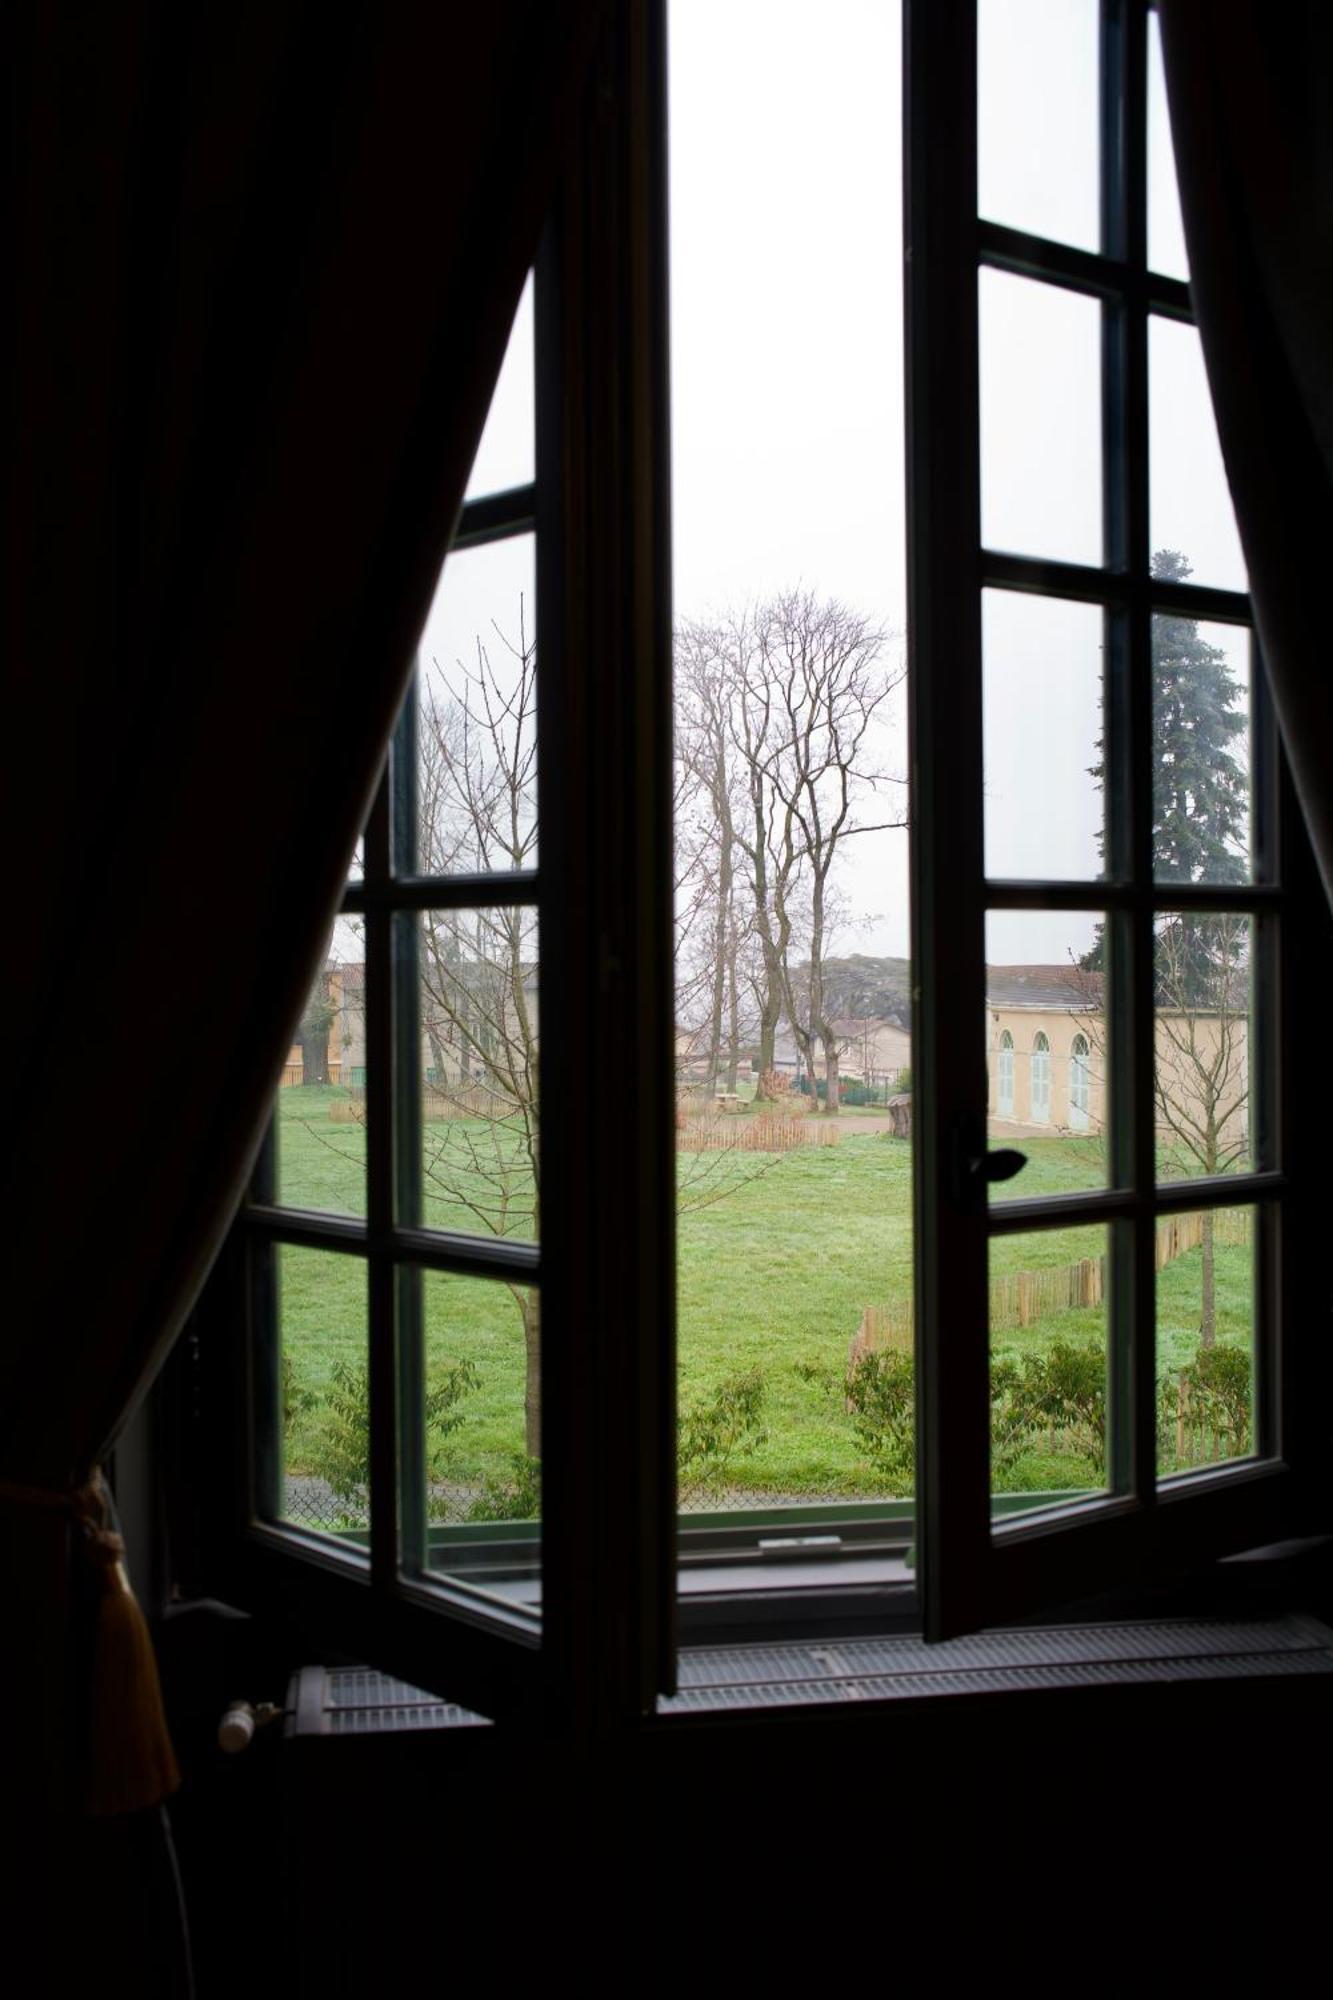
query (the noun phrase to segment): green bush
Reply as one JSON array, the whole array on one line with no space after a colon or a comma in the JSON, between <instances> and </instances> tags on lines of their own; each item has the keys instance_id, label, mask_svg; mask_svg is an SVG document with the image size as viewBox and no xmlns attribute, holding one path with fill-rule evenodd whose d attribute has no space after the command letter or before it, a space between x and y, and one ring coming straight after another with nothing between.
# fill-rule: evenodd
<instances>
[{"instance_id":1,"label":"green bush","mask_svg":"<svg viewBox=\"0 0 1333 2000\"><path fill-rule=\"evenodd\" d=\"M467 1519L473 1522L534 1520L541 1516L541 1461L516 1450L508 1455L508 1476L497 1478L489 1473L483 1476L481 1493L469 1509Z\"/></svg>"},{"instance_id":2,"label":"green bush","mask_svg":"<svg viewBox=\"0 0 1333 2000\"><path fill-rule=\"evenodd\" d=\"M858 1440L877 1467L891 1492L912 1492L915 1480L915 1412L913 1359L910 1355L890 1348L863 1354L848 1368L843 1385L847 1407Z\"/></svg>"},{"instance_id":3,"label":"green bush","mask_svg":"<svg viewBox=\"0 0 1333 2000\"><path fill-rule=\"evenodd\" d=\"M317 1399L313 1391L298 1381L291 1355L284 1351L281 1357L281 1384L283 1442L289 1445L299 1418L315 1407Z\"/></svg>"},{"instance_id":4,"label":"green bush","mask_svg":"<svg viewBox=\"0 0 1333 2000\"><path fill-rule=\"evenodd\" d=\"M1159 1444L1164 1455L1174 1459L1183 1386L1185 1422L1190 1435L1215 1443L1229 1455L1242 1456L1251 1449L1252 1367L1248 1347L1227 1343L1201 1349L1184 1369L1170 1373L1160 1380L1158 1395Z\"/></svg>"},{"instance_id":5,"label":"green bush","mask_svg":"<svg viewBox=\"0 0 1333 2000\"><path fill-rule=\"evenodd\" d=\"M1100 1346L1057 1338L1044 1353L1028 1353L1020 1361L1002 1353L993 1358L990 1377L992 1470L1001 1479L1011 1479L1019 1465L1040 1449L1041 1435L1060 1436L1064 1456L1086 1463L1098 1475L1104 1469L1106 1412L1105 1359ZM907 1353L887 1348L860 1355L840 1377L831 1369L809 1364L798 1364L797 1374L841 1399L861 1447L872 1461L886 1490L899 1494L912 1492L915 1478L915 1406L913 1357Z\"/></svg>"},{"instance_id":6,"label":"green bush","mask_svg":"<svg viewBox=\"0 0 1333 2000\"><path fill-rule=\"evenodd\" d=\"M312 1456L313 1474L325 1480L334 1496L348 1506L364 1506L370 1475L369 1365L338 1362L334 1367ZM428 1479L440 1477L445 1440L464 1420L457 1406L479 1380L474 1364L464 1361L447 1368L425 1394L423 1409Z\"/></svg>"},{"instance_id":7,"label":"green bush","mask_svg":"<svg viewBox=\"0 0 1333 2000\"><path fill-rule=\"evenodd\" d=\"M712 1397L681 1412L678 1427L678 1484L683 1493L720 1485L734 1453L750 1454L767 1439L762 1420L767 1390L763 1370L757 1368L725 1378Z\"/></svg>"}]
</instances>

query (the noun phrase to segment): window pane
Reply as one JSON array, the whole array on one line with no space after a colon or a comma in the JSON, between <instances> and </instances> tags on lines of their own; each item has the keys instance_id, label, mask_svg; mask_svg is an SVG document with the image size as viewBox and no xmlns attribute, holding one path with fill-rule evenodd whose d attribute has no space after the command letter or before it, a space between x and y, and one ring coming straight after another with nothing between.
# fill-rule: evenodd
<instances>
[{"instance_id":1,"label":"window pane","mask_svg":"<svg viewBox=\"0 0 1333 2000\"><path fill-rule=\"evenodd\" d=\"M535 476L535 402L533 312L533 280L530 273L519 302L506 353L467 486L467 500L530 482Z\"/></svg>"},{"instance_id":2,"label":"window pane","mask_svg":"<svg viewBox=\"0 0 1333 2000\"><path fill-rule=\"evenodd\" d=\"M1101 781L1103 614L1098 607L1015 592L983 591L983 635L986 871L992 878L1090 879L1102 874L1103 805Z\"/></svg>"},{"instance_id":3,"label":"window pane","mask_svg":"<svg viewBox=\"0 0 1333 2000\"><path fill-rule=\"evenodd\" d=\"M682 1508L688 1513L855 1498L912 1497L914 1459L913 1320L910 1127L895 1128L880 1106L850 1108L831 1121L790 1095L781 1104L713 1118L697 1117L689 1095L683 1096L678 1158L678 1299L680 1354L679 1482Z\"/></svg>"},{"instance_id":4,"label":"window pane","mask_svg":"<svg viewBox=\"0 0 1333 2000\"><path fill-rule=\"evenodd\" d=\"M435 874L505 871L537 865L537 761L535 579L535 538L526 536L454 554L446 562L420 645L418 685L418 870Z\"/></svg>"},{"instance_id":5,"label":"window pane","mask_svg":"<svg viewBox=\"0 0 1333 2000\"><path fill-rule=\"evenodd\" d=\"M540 1309L536 1287L427 1271L423 1273L424 1455L429 1568L535 1602L538 1523L540 1518ZM513 1537L476 1539L469 1529L501 1522L513 1524Z\"/></svg>"},{"instance_id":6,"label":"window pane","mask_svg":"<svg viewBox=\"0 0 1333 2000\"><path fill-rule=\"evenodd\" d=\"M1104 1223L1081 1227L993 1238L990 1245L991 1467L992 1515L997 1520L1063 1499L1107 1490L1108 1231Z\"/></svg>"},{"instance_id":7,"label":"window pane","mask_svg":"<svg viewBox=\"0 0 1333 2000\"><path fill-rule=\"evenodd\" d=\"M891 630L902 628L905 587L903 484L901 165L899 8L829 0L815 13L806 8L672 6L669 17L673 577L677 615L696 620L802 584L835 596Z\"/></svg>"},{"instance_id":8,"label":"window pane","mask_svg":"<svg viewBox=\"0 0 1333 2000\"><path fill-rule=\"evenodd\" d=\"M419 932L420 1014L422 1089L422 1221L431 1228L533 1240L539 1234L539 1019L537 911L528 907L423 912Z\"/></svg>"},{"instance_id":9,"label":"window pane","mask_svg":"<svg viewBox=\"0 0 1333 2000\"><path fill-rule=\"evenodd\" d=\"M1148 14L1148 251L1150 267L1164 275L1188 281L1189 275L1164 75L1159 21L1155 9Z\"/></svg>"},{"instance_id":10,"label":"window pane","mask_svg":"<svg viewBox=\"0 0 1333 2000\"><path fill-rule=\"evenodd\" d=\"M1101 315L1097 302L1058 288L985 268L979 273L982 540L992 549L1095 565L1102 560Z\"/></svg>"},{"instance_id":11,"label":"window pane","mask_svg":"<svg viewBox=\"0 0 1333 2000\"><path fill-rule=\"evenodd\" d=\"M281 1244L275 1252L277 1294L283 1519L292 1524L363 1540L370 1521L369 1481L368 1300L366 1266L358 1257Z\"/></svg>"},{"instance_id":12,"label":"window pane","mask_svg":"<svg viewBox=\"0 0 1333 2000\"><path fill-rule=\"evenodd\" d=\"M1157 1239L1158 1473L1169 1476L1218 1461L1251 1455L1255 1448L1254 1376L1256 1305L1255 1209L1247 1207L1172 1215L1158 1221Z\"/></svg>"},{"instance_id":13,"label":"window pane","mask_svg":"<svg viewBox=\"0 0 1333 2000\"><path fill-rule=\"evenodd\" d=\"M1252 1165L1251 1046L1251 919L1243 914L1176 912L1159 915L1155 943L1155 1092L1159 1178L1167 1182L1246 1170Z\"/></svg>"},{"instance_id":14,"label":"window pane","mask_svg":"<svg viewBox=\"0 0 1333 2000\"><path fill-rule=\"evenodd\" d=\"M676 997L680 1499L688 1515L912 1494L910 1093L910 983L903 676L904 573L899 9L835 3L820 9L674 7L670 10L672 471L676 748ZM883 1339L896 1357L848 1381L859 1353Z\"/></svg>"},{"instance_id":15,"label":"window pane","mask_svg":"<svg viewBox=\"0 0 1333 2000\"><path fill-rule=\"evenodd\" d=\"M1150 514L1155 569L1160 571L1165 556L1184 566L1181 576L1201 585L1246 591L1247 575L1218 439L1198 331L1185 324L1153 315L1149 320Z\"/></svg>"},{"instance_id":16,"label":"window pane","mask_svg":"<svg viewBox=\"0 0 1333 2000\"><path fill-rule=\"evenodd\" d=\"M989 1082L988 1135L992 1146L1020 1151L1026 1163L1013 1179L991 1185L991 1200L1080 1191L1106 1186L1111 1176L1107 1126L1108 1036L1103 1006L1104 916L1099 912L991 912L987 919L987 1003L985 1025Z\"/></svg>"},{"instance_id":17,"label":"window pane","mask_svg":"<svg viewBox=\"0 0 1333 2000\"><path fill-rule=\"evenodd\" d=\"M313 983L284 1070L276 1104L277 1200L282 1206L358 1216L366 1214L365 1143L366 1046L364 958L359 921L341 918L335 928L328 958Z\"/></svg>"},{"instance_id":18,"label":"window pane","mask_svg":"<svg viewBox=\"0 0 1333 2000\"><path fill-rule=\"evenodd\" d=\"M1158 882L1240 883L1250 878L1250 636L1247 629L1158 614L1153 620L1154 761L1154 865ZM1166 574L1159 555L1156 574Z\"/></svg>"},{"instance_id":19,"label":"window pane","mask_svg":"<svg viewBox=\"0 0 1333 2000\"><path fill-rule=\"evenodd\" d=\"M1098 136L1098 10L1094 0L982 0L978 8L978 166L979 212L987 218L1092 251L1099 246Z\"/></svg>"}]
</instances>

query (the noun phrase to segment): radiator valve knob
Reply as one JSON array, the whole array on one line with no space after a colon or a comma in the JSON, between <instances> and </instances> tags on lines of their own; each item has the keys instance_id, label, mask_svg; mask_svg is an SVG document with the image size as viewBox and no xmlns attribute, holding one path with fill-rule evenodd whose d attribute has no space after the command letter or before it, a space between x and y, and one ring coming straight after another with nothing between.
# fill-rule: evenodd
<instances>
[{"instance_id":1,"label":"radiator valve knob","mask_svg":"<svg viewBox=\"0 0 1333 2000\"><path fill-rule=\"evenodd\" d=\"M256 1726L255 1710L250 1703L243 1701L233 1702L226 1710L218 1727L217 1737L219 1748L226 1754L235 1755L248 1748L254 1737Z\"/></svg>"}]
</instances>

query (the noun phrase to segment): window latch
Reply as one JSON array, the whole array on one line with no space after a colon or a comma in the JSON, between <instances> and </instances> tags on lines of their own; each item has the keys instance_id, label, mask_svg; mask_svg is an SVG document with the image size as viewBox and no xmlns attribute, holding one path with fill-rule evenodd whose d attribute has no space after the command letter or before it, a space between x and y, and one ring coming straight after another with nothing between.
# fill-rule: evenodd
<instances>
[{"instance_id":1,"label":"window latch","mask_svg":"<svg viewBox=\"0 0 1333 2000\"><path fill-rule=\"evenodd\" d=\"M973 1119L960 1119L954 1127L952 1151L952 1178L954 1199L961 1208L973 1209L983 1201L985 1188L989 1183L1006 1181L1015 1177L1027 1164L1027 1155L1013 1148L988 1149L983 1129Z\"/></svg>"}]
</instances>

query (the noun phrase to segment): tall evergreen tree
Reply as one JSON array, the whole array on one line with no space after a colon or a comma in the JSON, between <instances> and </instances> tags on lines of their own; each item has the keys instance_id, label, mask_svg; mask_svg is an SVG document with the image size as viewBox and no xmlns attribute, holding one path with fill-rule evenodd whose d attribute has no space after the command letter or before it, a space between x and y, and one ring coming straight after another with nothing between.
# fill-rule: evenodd
<instances>
[{"instance_id":1,"label":"tall evergreen tree","mask_svg":"<svg viewBox=\"0 0 1333 2000\"><path fill-rule=\"evenodd\" d=\"M1249 781L1244 740L1249 714L1224 650L1201 638L1194 618L1160 613L1153 620L1153 847L1155 875L1159 883L1241 883L1248 873L1244 845L1249 799ZM1206 924L1191 924L1187 971L1191 998L1203 999L1214 980ZM1152 557L1152 577L1167 582L1185 582L1193 572L1185 555L1162 548ZM1103 968L1103 934L1099 925L1094 945L1080 962L1084 969L1099 971ZM1106 772L1103 760L1089 769L1100 788Z\"/></svg>"},{"instance_id":2,"label":"tall evergreen tree","mask_svg":"<svg viewBox=\"0 0 1333 2000\"><path fill-rule=\"evenodd\" d=\"M1248 717L1224 651L1200 638L1195 619L1159 614L1153 620L1153 723L1154 769L1153 836L1155 871L1159 881L1240 883L1246 874L1243 844L1248 808L1248 771L1241 755ZM1153 557L1152 576L1162 581L1183 582L1192 574L1187 558L1175 551L1161 550Z\"/></svg>"}]
</instances>

